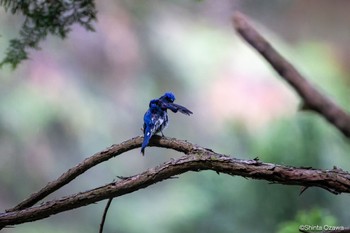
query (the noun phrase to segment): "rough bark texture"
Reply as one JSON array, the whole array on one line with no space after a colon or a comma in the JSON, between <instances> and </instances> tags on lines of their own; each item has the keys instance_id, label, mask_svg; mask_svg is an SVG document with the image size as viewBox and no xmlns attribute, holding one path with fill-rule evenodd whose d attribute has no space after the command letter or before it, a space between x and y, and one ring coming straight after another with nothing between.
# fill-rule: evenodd
<instances>
[{"instance_id":1,"label":"rough bark texture","mask_svg":"<svg viewBox=\"0 0 350 233\"><path fill-rule=\"evenodd\" d=\"M203 148L185 141L170 138L155 136L150 141L151 146L170 148L184 153L188 155L175 160L174 159L154 168L148 170L140 174L90 190L55 200L49 201L37 206L25 208L21 210L10 211L0 214L0 227L38 220L48 217L51 215L88 205L102 200L120 196L136 191L172 177L190 171L212 170L221 173L225 173L234 176L240 176L255 179L259 179L281 184L290 185L297 185L311 187L319 187L336 194L341 193L350 193L350 174L339 169L327 170L320 170L308 168L299 168L268 163L261 162L257 159L247 160L238 159L216 153L209 149ZM78 175L83 173L86 169L121 153L132 149L140 147L143 137L137 137L126 141L118 145L114 145L106 150L96 154L71 169L57 180L47 185L43 190L47 190L45 194L51 193L68 180L71 180ZM59 183L59 185L52 189L52 183ZM39 201L39 198L31 201L31 203Z\"/></svg>"}]
</instances>

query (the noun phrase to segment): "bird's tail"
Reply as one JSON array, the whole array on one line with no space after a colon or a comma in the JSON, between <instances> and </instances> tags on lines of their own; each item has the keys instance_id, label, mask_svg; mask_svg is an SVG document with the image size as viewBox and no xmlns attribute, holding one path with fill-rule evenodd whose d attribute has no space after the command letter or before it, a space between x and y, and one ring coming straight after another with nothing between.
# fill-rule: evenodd
<instances>
[{"instance_id":1,"label":"bird's tail","mask_svg":"<svg viewBox=\"0 0 350 233\"><path fill-rule=\"evenodd\" d=\"M151 137L152 137L152 133L151 132L150 127L146 127L144 133L144 138L141 148L141 152L143 156L144 154L145 148L146 148L148 144Z\"/></svg>"}]
</instances>

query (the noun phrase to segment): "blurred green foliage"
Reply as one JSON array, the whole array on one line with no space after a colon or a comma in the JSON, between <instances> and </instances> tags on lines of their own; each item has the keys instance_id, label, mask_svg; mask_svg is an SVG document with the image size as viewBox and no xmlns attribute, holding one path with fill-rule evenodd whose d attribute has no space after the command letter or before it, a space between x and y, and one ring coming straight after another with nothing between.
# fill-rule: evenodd
<instances>
[{"instance_id":1,"label":"blurred green foliage","mask_svg":"<svg viewBox=\"0 0 350 233\"><path fill-rule=\"evenodd\" d=\"M281 224L277 233L293 233L298 232L299 227L308 227L312 228L312 227L316 228L319 227L319 229L315 231L324 231L323 227L326 226L332 226L336 227L337 222L334 216L330 215L326 210L315 208L308 211L301 211L297 213L294 220L285 222L286 223ZM306 229L304 229L308 231L310 230Z\"/></svg>"}]
</instances>

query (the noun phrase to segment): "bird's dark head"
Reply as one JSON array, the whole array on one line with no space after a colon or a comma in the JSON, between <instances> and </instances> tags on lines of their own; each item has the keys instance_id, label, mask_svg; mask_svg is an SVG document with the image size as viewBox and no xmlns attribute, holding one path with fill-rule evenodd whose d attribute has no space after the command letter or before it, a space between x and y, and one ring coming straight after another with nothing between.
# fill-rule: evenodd
<instances>
[{"instance_id":1,"label":"bird's dark head","mask_svg":"<svg viewBox=\"0 0 350 233\"><path fill-rule=\"evenodd\" d=\"M161 97L160 98L160 99L167 102L172 103L175 101L175 95L171 92L167 92Z\"/></svg>"}]
</instances>

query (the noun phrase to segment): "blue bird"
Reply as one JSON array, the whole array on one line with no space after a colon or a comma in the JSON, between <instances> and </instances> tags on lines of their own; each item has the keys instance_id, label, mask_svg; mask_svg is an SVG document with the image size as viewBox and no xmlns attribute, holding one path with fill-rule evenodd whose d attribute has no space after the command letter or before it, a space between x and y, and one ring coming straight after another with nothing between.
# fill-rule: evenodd
<instances>
[{"instance_id":1,"label":"blue bird","mask_svg":"<svg viewBox=\"0 0 350 233\"><path fill-rule=\"evenodd\" d=\"M186 108L180 105L172 103L175 101L175 96L172 92L167 92L162 96L158 99L154 99L150 101L148 110L144 116L144 123L143 128L144 138L141 149L141 152L144 156L144 151L148 144L151 137L155 134L160 132L164 137L163 130L167 127L168 123L168 118L167 109L169 109L175 113L179 111L184 114L189 115L193 113Z\"/></svg>"},{"instance_id":2,"label":"blue bird","mask_svg":"<svg viewBox=\"0 0 350 233\"><path fill-rule=\"evenodd\" d=\"M164 136L162 131L168 124L168 116L166 110L165 110L160 107L160 103L159 99L155 99L150 101L148 111L145 113L144 118L144 124L143 126L144 138L141 149L141 152L144 156L144 151L149 142L150 138L155 134L161 132L162 136Z\"/></svg>"},{"instance_id":3,"label":"blue bird","mask_svg":"<svg viewBox=\"0 0 350 233\"><path fill-rule=\"evenodd\" d=\"M183 106L173 103L175 100L175 96L174 94L170 92L166 92L166 93L158 99L161 101L160 105L162 109L169 109L173 112L175 113L178 111L184 114L189 115L193 114L193 112L192 112L188 109Z\"/></svg>"}]
</instances>

